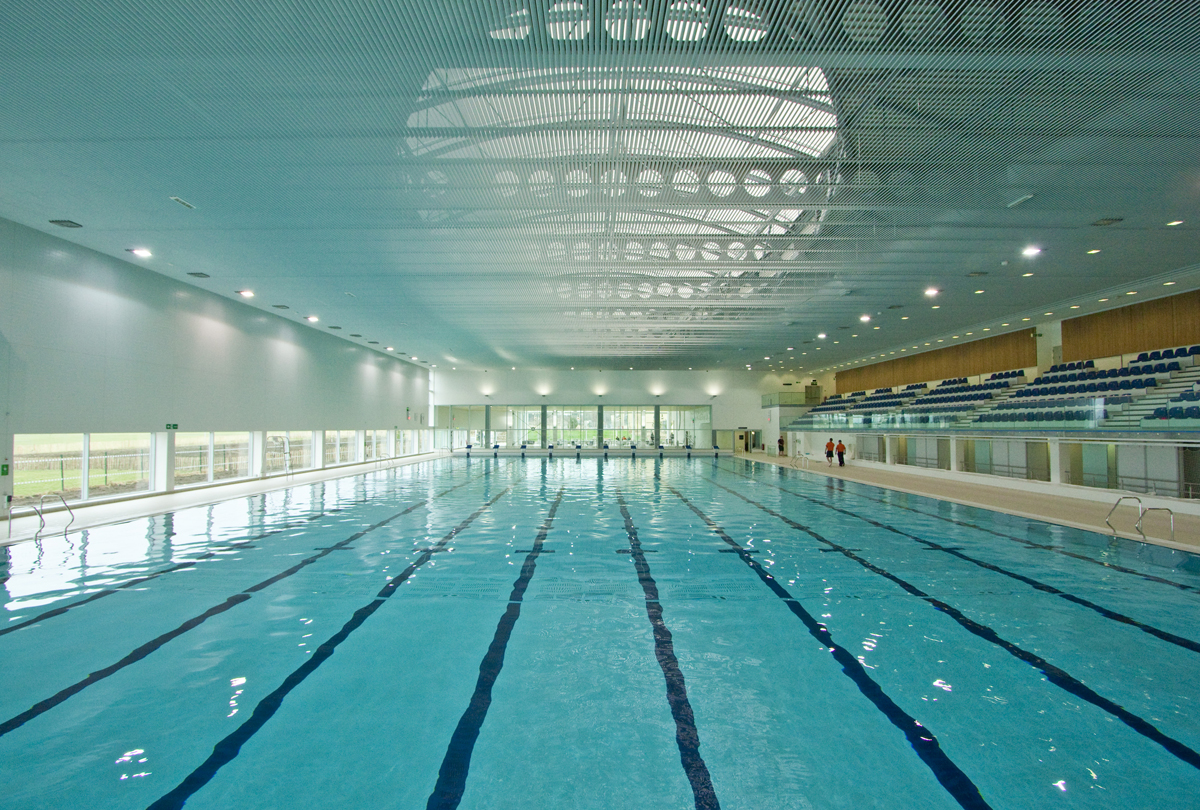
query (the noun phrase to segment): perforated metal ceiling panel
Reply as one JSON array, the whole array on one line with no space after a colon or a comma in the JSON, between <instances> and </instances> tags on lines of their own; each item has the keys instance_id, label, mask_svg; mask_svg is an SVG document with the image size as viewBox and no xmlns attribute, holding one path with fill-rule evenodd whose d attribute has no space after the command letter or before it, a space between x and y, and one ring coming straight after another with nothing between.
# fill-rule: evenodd
<instances>
[{"instance_id":1,"label":"perforated metal ceiling panel","mask_svg":"<svg viewBox=\"0 0 1200 810\"><path fill-rule=\"evenodd\" d=\"M240 3L157 0L153 3L9 2L0 32L0 215L226 295L253 288L251 304L285 317L319 316L313 327L438 365L648 368L764 367L801 374L1017 328L1031 319L1095 311L1116 287L1147 297L1200 285L1194 224L1200 221L1200 17L1189 2L927 0L799 2L740 0ZM53 219L74 219L83 229L60 231ZM154 256L137 260L125 251L139 245Z\"/></svg>"}]
</instances>

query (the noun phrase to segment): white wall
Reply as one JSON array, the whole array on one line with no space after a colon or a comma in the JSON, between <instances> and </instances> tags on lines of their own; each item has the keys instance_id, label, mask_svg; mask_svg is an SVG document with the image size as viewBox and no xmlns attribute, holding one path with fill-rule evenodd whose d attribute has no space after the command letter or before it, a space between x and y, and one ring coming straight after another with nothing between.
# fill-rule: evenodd
<instances>
[{"instance_id":1,"label":"white wall","mask_svg":"<svg viewBox=\"0 0 1200 810\"><path fill-rule=\"evenodd\" d=\"M180 431L421 427L428 415L428 372L424 368L354 345L304 323L273 315L5 220L0 220L0 454L7 464L13 433L151 432L177 422Z\"/></svg>"},{"instance_id":2,"label":"white wall","mask_svg":"<svg viewBox=\"0 0 1200 810\"><path fill-rule=\"evenodd\" d=\"M761 405L761 395L797 389L783 387L781 379L772 374L725 370L699 371L598 371L594 370L564 371L531 369L527 370L452 371L439 368L432 373L435 405L555 405L713 405L713 430L726 430L742 427L763 430L767 425L767 416Z\"/></svg>"}]
</instances>

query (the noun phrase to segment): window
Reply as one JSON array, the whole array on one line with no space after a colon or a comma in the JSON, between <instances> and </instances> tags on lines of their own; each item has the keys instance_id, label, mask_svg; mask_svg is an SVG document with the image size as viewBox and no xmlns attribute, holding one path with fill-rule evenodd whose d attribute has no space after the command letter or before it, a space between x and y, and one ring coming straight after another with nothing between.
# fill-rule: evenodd
<instances>
[{"instance_id":1,"label":"window","mask_svg":"<svg viewBox=\"0 0 1200 810\"><path fill-rule=\"evenodd\" d=\"M83 434L19 434L14 437L13 471L14 475L14 506L37 504L43 495L56 494L67 499L77 499L81 497L83 440Z\"/></svg>"}]
</instances>

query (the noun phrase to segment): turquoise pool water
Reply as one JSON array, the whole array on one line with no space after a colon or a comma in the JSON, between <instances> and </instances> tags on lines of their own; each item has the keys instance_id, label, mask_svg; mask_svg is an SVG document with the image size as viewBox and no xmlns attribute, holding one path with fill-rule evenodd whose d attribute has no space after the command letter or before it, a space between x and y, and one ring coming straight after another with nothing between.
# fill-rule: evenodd
<instances>
[{"instance_id":1,"label":"turquoise pool water","mask_svg":"<svg viewBox=\"0 0 1200 810\"><path fill-rule=\"evenodd\" d=\"M736 459L446 459L179 512L5 549L0 642L6 688L0 692L0 806L7 808L719 808L798 810L833 808L1195 808L1200 800L1200 566L1195 556Z\"/></svg>"}]
</instances>

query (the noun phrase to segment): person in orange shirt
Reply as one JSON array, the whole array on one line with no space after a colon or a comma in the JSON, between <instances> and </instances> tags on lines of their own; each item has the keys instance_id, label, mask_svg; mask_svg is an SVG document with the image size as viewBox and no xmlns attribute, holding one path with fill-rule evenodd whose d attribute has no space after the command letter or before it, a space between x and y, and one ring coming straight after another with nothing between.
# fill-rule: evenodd
<instances>
[{"instance_id":1,"label":"person in orange shirt","mask_svg":"<svg viewBox=\"0 0 1200 810\"><path fill-rule=\"evenodd\" d=\"M845 466L845 455L847 448L839 438L836 449L839 464L840 468Z\"/></svg>"},{"instance_id":2,"label":"person in orange shirt","mask_svg":"<svg viewBox=\"0 0 1200 810\"><path fill-rule=\"evenodd\" d=\"M829 466L832 466L835 449L835 444L831 436L825 447L827 460Z\"/></svg>"}]
</instances>

